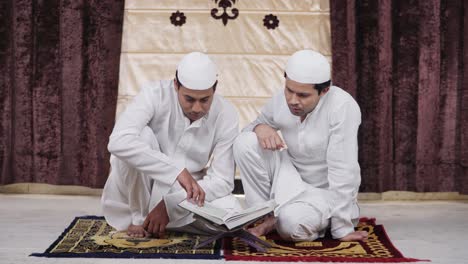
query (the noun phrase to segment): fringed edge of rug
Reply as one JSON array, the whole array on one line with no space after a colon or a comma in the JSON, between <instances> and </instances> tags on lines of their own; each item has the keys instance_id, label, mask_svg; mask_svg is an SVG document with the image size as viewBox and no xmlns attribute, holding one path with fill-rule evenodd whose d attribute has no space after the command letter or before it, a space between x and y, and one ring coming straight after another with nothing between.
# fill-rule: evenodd
<instances>
[{"instance_id":1,"label":"fringed edge of rug","mask_svg":"<svg viewBox=\"0 0 468 264\"><path fill-rule=\"evenodd\" d=\"M371 263L383 263L390 263L413 262L421 262L423 261L430 262L430 260L423 260L411 258L356 258L334 257L273 257L260 257L238 256L224 256L225 260L230 261L264 261L269 262L273 261L278 262L284 261L282 262L346 262Z\"/></svg>"},{"instance_id":2,"label":"fringed edge of rug","mask_svg":"<svg viewBox=\"0 0 468 264\"><path fill-rule=\"evenodd\" d=\"M403 259L400 261L394 261L397 262L420 262L422 261L427 262L431 262L431 260L423 259L408 258L404 257L400 250L396 247L394 245L392 241L388 235L383 225L380 225L382 229L383 233L383 234L388 242L389 246L390 246L403 257L401 258L394 258L397 259ZM371 224L376 225L376 219L374 218L370 218L362 217L364 218L360 218L360 222L373 223ZM382 262L386 262L384 261L379 261ZM389 262L393 262L391 261L386 261Z\"/></svg>"},{"instance_id":3,"label":"fringed edge of rug","mask_svg":"<svg viewBox=\"0 0 468 264\"><path fill-rule=\"evenodd\" d=\"M400 250L399 251L397 247L395 247L387 233L384 226L382 225L378 225L382 227L383 234L391 247L403 257L399 258L393 258L398 260L393 262L419 262L422 261L427 262L431 262L431 260L424 259L426 260L412 258L408 258L404 257ZM361 223L365 223L376 226L376 218L361 217L359 221ZM391 262L393 261L383 261L381 260L377 262Z\"/></svg>"},{"instance_id":4,"label":"fringed edge of rug","mask_svg":"<svg viewBox=\"0 0 468 264\"><path fill-rule=\"evenodd\" d=\"M41 253L33 253L29 255L35 257L58 258L113 258L136 259L222 259L222 255L204 255L200 254L194 255L172 254L160 253L155 254L155 253L136 254L132 253L108 253L105 252L101 253Z\"/></svg>"},{"instance_id":5,"label":"fringed edge of rug","mask_svg":"<svg viewBox=\"0 0 468 264\"><path fill-rule=\"evenodd\" d=\"M158 253L154 253L136 254L127 252L121 253L104 252L94 253L49 253L63 238L74 226L79 219L92 219L101 220L106 218L100 216L96 216L88 215L86 216L80 216L76 217L70 224L54 242L42 253L33 253L29 255L35 257L58 258L136 258L150 258L181 259L221 259L223 258L220 251L221 244L218 240L214 246L215 254L200 254L194 255L178 254Z\"/></svg>"}]
</instances>

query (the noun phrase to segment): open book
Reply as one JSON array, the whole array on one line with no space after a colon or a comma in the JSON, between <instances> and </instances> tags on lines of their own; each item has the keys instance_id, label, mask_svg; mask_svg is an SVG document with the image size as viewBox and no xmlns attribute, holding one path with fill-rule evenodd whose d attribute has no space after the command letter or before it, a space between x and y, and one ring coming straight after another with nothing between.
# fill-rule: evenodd
<instances>
[{"instance_id":1,"label":"open book","mask_svg":"<svg viewBox=\"0 0 468 264\"><path fill-rule=\"evenodd\" d=\"M238 212L234 211L230 212L220 208L216 207L208 202L205 201L204 206L201 207L186 200L184 200L178 205L202 217L207 220L219 225L224 225L230 230L243 225L251 221L269 213L273 211L276 205L273 199L265 203L254 206Z\"/></svg>"}]
</instances>

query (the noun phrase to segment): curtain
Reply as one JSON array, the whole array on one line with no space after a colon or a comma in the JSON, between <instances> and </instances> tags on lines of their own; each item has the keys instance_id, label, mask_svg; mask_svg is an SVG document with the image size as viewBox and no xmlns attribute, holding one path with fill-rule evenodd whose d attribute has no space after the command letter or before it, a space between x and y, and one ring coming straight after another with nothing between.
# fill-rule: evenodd
<instances>
[{"instance_id":1,"label":"curtain","mask_svg":"<svg viewBox=\"0 0 468 264\"><path fill-rule=\"evenodd\" d=\"M362 175L361 192L381 192L391 190L426 192L454 192L468 193L468 3L462 0L447 1L383 0L344 1L331 0L330 6L333 66L333 80L335 84L347 90L357 99L362 111L362 123L359 136L359 153Z\"/></svg>"},{"instance_id":2,"label":"curtain","mask_svg":"<svg viewBox=\"0 0 468 264\"><path fill-rule=\"evenodd\" d=\"M27 182L63 185L79 185L93 187L102 187L106 180L109 168L108 160L109 156L106 146L114 122L118 88L119 59L121 42L124 0L67 1L63 0L8 0L0 2L0 109L0 184L21 183Z\"/></svg>"}]
</instances>

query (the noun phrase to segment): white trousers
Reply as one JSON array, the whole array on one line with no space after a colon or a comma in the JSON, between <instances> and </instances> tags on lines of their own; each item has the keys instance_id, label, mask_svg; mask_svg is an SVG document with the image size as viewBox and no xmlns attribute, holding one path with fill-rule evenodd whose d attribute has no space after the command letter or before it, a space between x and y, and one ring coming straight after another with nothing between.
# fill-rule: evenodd
<instances>
[{"instance_id":1,"label":"white trousers","mask_svg":"<svg viewBox=\"0 0 468 264\"><path fill-rule=\"evenodd\" d=\"M111 167L111 171L103 190L101 201L103 215L108 223L117 230L126 230L131 224L136 225L142 225L147 215L161 200L166 193L161 193L160 189L151 178L128 165L127 163L112 155L110 159ZM189 214L183 218L190 218L190 221L183 221L188 224L181 226L173 223L180 219L170 222L166 228L168 230L193 233L198 234L209 234L216 233L211 228L198 220L193 219L193 214ZM240 209L240 204L233 195L229 195L210 202L213 204L227 210L236 209ZM159 144L153 132L149 127L145 127L140 134L140 140L146 143L154 150L160 150ZM176 208L166 208L167 212ZM177 188L182 188L176 181Z\"/></svg>"},{"instance_id":2,"label":"white trousers","mask_svg":"<svg viewBox=\"0 0 468 264\"><path fill-rule=\"evenodd\" d=\"M259 144L255 132L243 132L237 138L234 144L234 157L241 174L241 178L246 198L246 201L249 206L267 201L274 198L278 205L275 215L277 219L276 225L276 229L283 239L297 241L311 241L324 236L326 229L329 225L330 220L331 210L327 197L329 195L328 190L324 189L316 188L302 181L301 176L291 162L287 151L276 151L264 150Z\"/></svg>"}]
</instances>

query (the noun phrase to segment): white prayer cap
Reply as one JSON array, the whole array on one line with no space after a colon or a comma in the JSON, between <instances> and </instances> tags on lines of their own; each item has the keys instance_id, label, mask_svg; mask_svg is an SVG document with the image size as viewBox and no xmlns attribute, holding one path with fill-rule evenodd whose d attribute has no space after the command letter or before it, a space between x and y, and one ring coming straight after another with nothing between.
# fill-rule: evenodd
<instances>
[{"instance_id":1,"label":"white prayer cap","mask_svg":"<svg viewBox=\"0 0 468 264\"><path fill-rule=\"evenodd\" d=\"M294 53L288 60L285 71L288 78L292 80L300 83L311 84L320 84L329 81L331 78L331 74L330 65L326 57L319 53L311 50L302 50Z\"/></svg>"},{"instance_id":2,"label":"white prayer cap","mask_svg":"<svg viewBox=\"0 0 468 264\"><path fill-rule=\"evenodd\" d=\"M217 68L213 61L209 58L206 54L198 52L193 52L184 56L180 62L177 68L178 78L181 84L185 87L192 90L205 90L211 88L215 83L217 79Z\"/></svg>"}]
</instances>

